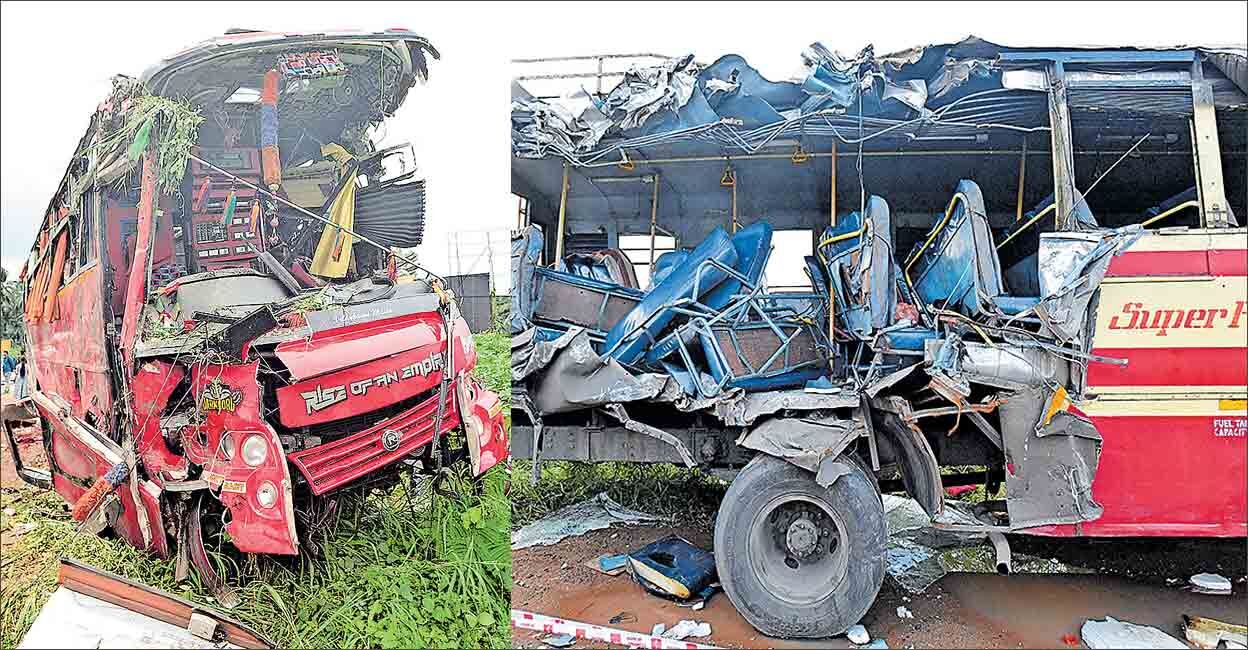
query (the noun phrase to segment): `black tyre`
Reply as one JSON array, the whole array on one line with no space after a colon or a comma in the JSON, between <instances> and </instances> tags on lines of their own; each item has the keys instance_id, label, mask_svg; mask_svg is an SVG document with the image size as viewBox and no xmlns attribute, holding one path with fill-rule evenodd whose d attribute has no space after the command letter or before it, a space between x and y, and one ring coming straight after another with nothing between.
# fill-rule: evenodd
<instances>
[{"instance_id":1,"label":"black tyre","mask_svg":"<svg viewBox=\"0 0 1248 650\"><path fill-rule=\"evenodd\" d=\"M887 528L880 496L867 470L852 455L841 456L854 470L836 480L829 489L816 484L813 474L778 458L759 454L736 477L727 490L716 517L714 548L719 579L734 606L760 632L778 638L819 638L837 635L860 621L874 601L882 585Z\"/></svg>"}]
</instances>

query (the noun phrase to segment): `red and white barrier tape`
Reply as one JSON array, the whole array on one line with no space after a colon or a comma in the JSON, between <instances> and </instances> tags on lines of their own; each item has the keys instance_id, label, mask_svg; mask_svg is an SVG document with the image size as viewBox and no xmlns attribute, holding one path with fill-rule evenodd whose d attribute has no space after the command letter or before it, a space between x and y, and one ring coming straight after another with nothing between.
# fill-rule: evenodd
<instances>
[{"instance_id":1,"label":"red and white barrier tape","mask_svg":"<svg viewBox=\"0 0 1248 650\"><path fill-rule=\"evenodd\" d=\"M511 614L511 627L555 634L571 634L578 638L600 641L617 645L654 650L715 650L717 646L655 636L647 634L573 621L512 609Z\"/></svg>"}]
</instances>

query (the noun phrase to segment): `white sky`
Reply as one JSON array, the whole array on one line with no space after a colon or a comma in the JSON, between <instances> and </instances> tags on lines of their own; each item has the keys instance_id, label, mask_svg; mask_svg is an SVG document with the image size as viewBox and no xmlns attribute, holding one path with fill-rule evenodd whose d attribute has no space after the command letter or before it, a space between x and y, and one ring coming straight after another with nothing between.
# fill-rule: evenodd
<instances>
[{"instance_id":1,"label":"white sky","mask_svg":"<svg viewBox=\"0 0 1248 650\"><path fill-rule=\"evenodd\" d=\"M0 143L0 263L14 274L20 268L47 203L96 104L106 96L113 73L136 75L160 58L233 27L286 31L406 27L428 38L444 57L432 63L429 84L413 89L398 116L389 122L387 141L411 140L429 185L427 233L420 257L438 272L460 272L448 259L448 232L494 230L495 264L506 264L506 229L514 225L517 207L509 192L509 59L580 54L651 52L674 55L692 52L707 63L730 51L741 54L771 79L787 78L798 68L800 51L813 40L849 54L872 42L879 53L925 44L954 41L970 34L1007 45L1127 45L1242 44L1248 41L1248 2L1064 4L953 3L669 4L516 3L461 5L432 2L358 3L149 3L51 4L6 2L0 6ZM485 271L483 234L460 234L464 271Z\"/></svg>"}]
</instances>

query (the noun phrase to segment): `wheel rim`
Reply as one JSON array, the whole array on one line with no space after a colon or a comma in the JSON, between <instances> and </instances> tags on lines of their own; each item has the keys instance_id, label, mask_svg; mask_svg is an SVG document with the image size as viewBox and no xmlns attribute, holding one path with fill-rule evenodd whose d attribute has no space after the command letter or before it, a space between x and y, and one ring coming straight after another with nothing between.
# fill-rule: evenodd
<instances>
[{"instance_id":1,"label":"wheel rim","mask_svg":"<svg viewBox=\"0 0 1248 650\"><path fill-rule=\"evenodd\" d=\"M843 522L839 515L827 505L814 498L799 494L788 494L774 497L757 512L750 525L747 553L751 570L760 584L778 598L794 605L806 605L822 600L834 591L844 579L848 565L848 543Z\"/></svg>"}]
</instances>

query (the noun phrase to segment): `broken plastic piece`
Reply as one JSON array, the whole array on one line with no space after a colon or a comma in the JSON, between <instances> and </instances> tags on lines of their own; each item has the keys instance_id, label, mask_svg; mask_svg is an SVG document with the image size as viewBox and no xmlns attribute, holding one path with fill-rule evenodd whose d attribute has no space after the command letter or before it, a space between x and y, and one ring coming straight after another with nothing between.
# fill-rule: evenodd
<instances>
[{"instance_id":1,"label":"broken plastic piece","mask_svg":"<svg viewBox=\"0 0 1248 650\"><path fill-rule=\"evenodd\" d=\"M1140 625L1116 620L1108 615L1104 621L1087 620L1081 628L1081 636L1085 644L1092 650L1126 648L1171 649L1178 650L1188 648L1184 643L1154 627Z\"/></svg>"},{"instance_id":2,"label":"broken plastic piece","mask_svg":"<svg viewBox=\"0 0 1248 650\"><path fill-rule=\"evenodd\" d=\"M711 628L709 623L690 620L681 620L681 621L665 632L662 633L662 637L680 640L691 637L699 638L704 637L708 637L711 633Z\"/></svg>"},{"instance_id":3,"label":"broken plastic piece","mask_svg":"<svg viewBox=\"0 0 1248 650\"><path fill-rule=\"evenodd\" d=\"M849 641L857 645L863 645L868 643L871 639L869 634L865 627L860 624L856 624L847 629L846 636Z\"/></svg>"},{"instance_id":4,"label":"broken plastic piece","mask_svg":"<svg viewBox=\"0 0 1248 650\"><path fill-rule=\"evenodd\" d=\"M1199 593L1215 595L1229 595L1232 591L1231 581L1227 578L1217 574L1205 573L1202 573L1191 576L1190 581L1194 592Z\"/></svg>"}]
</instances>

